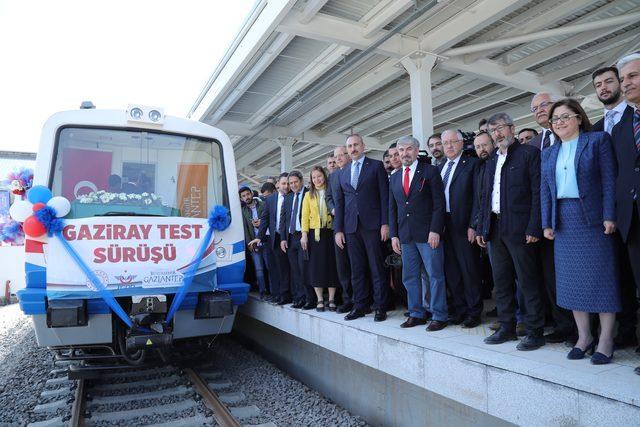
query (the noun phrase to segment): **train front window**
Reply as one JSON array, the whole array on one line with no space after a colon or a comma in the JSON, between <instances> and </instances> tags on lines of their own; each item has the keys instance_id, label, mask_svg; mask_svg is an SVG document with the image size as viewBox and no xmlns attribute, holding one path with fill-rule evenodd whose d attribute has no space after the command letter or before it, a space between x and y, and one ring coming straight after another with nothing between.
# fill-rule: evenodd
<instances>
[{"instance_id":1,"label":"train front window","mask_svg":"<svg viewBox=\"0 0 640 427\"><path fill-rule=\"evenodd\" d=\"M67 218L81 218L95 216L163 216L207 218L212 207L217 204L227 204L221 145L216 141L156 132L83 128L65 128L59 133L56 156L52 164L53 171L52 188L54 195L62 195L71 201L72 208Z\"/></svg>"}]
</instances>

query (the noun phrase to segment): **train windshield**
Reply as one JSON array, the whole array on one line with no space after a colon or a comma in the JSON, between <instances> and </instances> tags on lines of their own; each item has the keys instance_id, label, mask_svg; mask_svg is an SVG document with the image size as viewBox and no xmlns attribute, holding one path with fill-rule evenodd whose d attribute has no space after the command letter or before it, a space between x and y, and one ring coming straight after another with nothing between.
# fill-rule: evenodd
<instances>
[{"instance_id":1,"label":"train windshield","mask_svg":"<svg viewBox=\"0 0 640 427\"><path fill-rule=\"evenodd\" d=\"M54 195L65 196L71 203L71 211L66 219L100 216L149 216L207 218L209 210L216 204L226 204L227 199L221 145L216 141L150 131L101 129L97 128L69 128L61 129L56 144L55 157L52 164L51 187Z\"/></svg>"}]
</instances>

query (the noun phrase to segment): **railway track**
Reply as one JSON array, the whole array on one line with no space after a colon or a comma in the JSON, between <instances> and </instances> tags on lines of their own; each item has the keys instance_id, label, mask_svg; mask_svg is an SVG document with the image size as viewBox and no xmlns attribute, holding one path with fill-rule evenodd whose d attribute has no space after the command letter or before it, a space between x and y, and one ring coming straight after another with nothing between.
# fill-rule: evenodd
<instances>
[{"instance_id":1,"label":"railway track","mask_svg":"<svg viewBox=\"0 0 640 427\"><path fill-rule=\"evenodd\" d=\"M247 398L242 392L234 390L234 384L221 373L207 368L179 368L168 366L159 368L145 368L106 373L97 380L69 380L59 375L62 370L57 370L55 377L48 380L46 389L41 396L43 401L33 411L42 415L42 420L31 424L30 427L77 426L106 426L115 425L167 427L179 426L216 425L227 427L246 425L275 426L272 422L266 422L256 405L246 405Z\"/></svg>"}]
</instances>

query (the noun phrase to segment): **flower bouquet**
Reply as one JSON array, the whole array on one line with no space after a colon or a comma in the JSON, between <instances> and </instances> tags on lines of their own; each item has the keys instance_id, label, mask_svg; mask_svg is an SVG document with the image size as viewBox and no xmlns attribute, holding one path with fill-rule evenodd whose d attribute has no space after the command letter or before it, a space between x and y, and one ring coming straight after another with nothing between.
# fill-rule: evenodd
<instances>
[{"instance_id":1,"label":"flower bouquet","mask_svg":"<svg viewBox=\"0 0 640 427\"><path fill-rule=\"evenodd\" d=\"M144 193L126 193L122 192L118 193L113 193L102 190L95 192L91 192L85 195L80 195L77 199L79 203L86 204L121 204L137 206L162 206L162 198L154 193L142 192Z\"/></svg>"}]
</instances>

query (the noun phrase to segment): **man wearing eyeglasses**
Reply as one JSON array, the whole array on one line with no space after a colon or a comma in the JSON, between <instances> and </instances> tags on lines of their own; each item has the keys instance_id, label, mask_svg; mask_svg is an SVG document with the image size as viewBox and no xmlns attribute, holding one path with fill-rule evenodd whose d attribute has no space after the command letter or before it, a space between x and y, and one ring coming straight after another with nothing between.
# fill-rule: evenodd
<instances>
[{"instance_id":1,"label":"man wearing eyeglasses","mask_svg":"<svg viewBox=\"0 0 640 427\"><path fill-rule=\"evenodd\" d=\"M517 279L524 297L526 314L524 320L527 334L515 348L522 351L534 350L546 344L543 335L544 321L540 277L540 266L538 242L542 236L540 197L540 151L533 146L517 142L512 118L505 113L497 113L488 120L488 129L496 143L497 150L487 162L482 188L477 241L482 248L488 245L492 264L500 328L484 341L488 344L499 344L516 339L516 299L514 283Z\"/></svg>"},{"instance_id":2,"label":"man wearing eyeglasses","mask_svg":"<svg viewBox=\"0 0 640 427\"><path fill-rule=\"evenodd\" d=\"M554 330L545 337L546 341L552 343L558 343L575 339L575 323L571 312L557 305L556 298L555 264L554 255L554 240L542 239L540 246L540 251L544 284L546 292L546 303L548 308L547 312L551 315L555 324ZM528 143L528 144L543 150L553 145L556 141L556 135L551 131L549 112L550 108L557 99L552 95L547 93L538 93L532 98L531 105L531 111L535 120L542 128L541 132Z\"/></svg>"}]
</instances>

